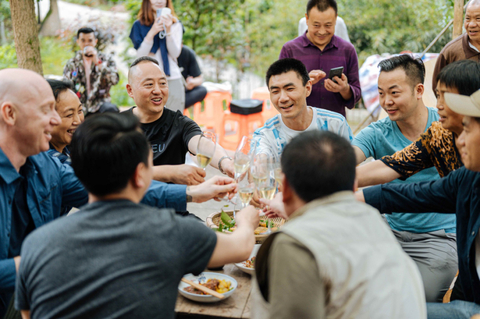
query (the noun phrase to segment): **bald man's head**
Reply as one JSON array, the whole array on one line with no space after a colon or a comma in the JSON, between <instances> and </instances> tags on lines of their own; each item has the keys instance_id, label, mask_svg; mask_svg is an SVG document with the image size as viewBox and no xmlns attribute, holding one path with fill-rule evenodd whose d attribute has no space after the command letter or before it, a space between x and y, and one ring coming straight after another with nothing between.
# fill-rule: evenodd
<instances>
[{"instance_id":1,"label":"bald man's head","mask_svg":"<svg viewBox=\"0 0 480 319\"><path fill-rule=\"evenodd\" d=\"M480 21L480 0L473 0L468 3L465 13L464 26L466 31L469 39L469 42L479 49L480 45L480 24L477 22Z\"/></svg>"},{"instance_id":2,"label":"bald man's head","mask_svg":"<svg viewBox=\"0 0 480 319\"><path fill-rule=\"evenodd\" d=\"M155 60L149 57L142 57L135 61L130 68L129 73L129 80L127 86L127 91L129 95L134 101L137 107L134 112L141 112L135 114L140 116L141 121L146 120L150 122L160 118L163 113L163 110L168 98L169 93L167 77Z\"/></svg>"},{"instance_id":3,"label":"bald man's head","mask_svg":"<svg viewBox=\"0 0 480 319\"><path fill-rule=\"evenodd\" d=\"M466 11L470 5L480 5L480 0L470 0L467 4L465 8Z\"/></svg>"},{"instance_id":4,"label":"bald man's head","mask_svg":"<svg viewBox=\"0 0 480 319\"><path fill-rule=\"evenodd\" d=\"M55 101L52 90L44 78L35 72L23 69L5 69L0 71L0 127L3 140L6 136L11 143L16 143L19 152L25 156L30 156L49 149L49 142L51 138L51 132L54 126L59 124L60 118L55 109Z\"/></svg>"}]
</instances>

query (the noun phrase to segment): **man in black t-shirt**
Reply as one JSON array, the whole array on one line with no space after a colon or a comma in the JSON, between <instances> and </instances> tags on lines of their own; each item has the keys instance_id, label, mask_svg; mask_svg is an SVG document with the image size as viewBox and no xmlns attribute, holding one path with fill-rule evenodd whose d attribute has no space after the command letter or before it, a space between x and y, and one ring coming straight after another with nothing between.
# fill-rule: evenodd
<instances>
[{"instance_id":1,"label":"man in black t-shirt","mask_svg":"<svg viewBox=\"0 0 480 319\"><path fill-rule=\"evenodd\" d=\"M183 45L182 50L180 55L177 59L178 66L179 66L186 83L186 87L185 108L187 108L194 105L195 103L203 101L207 93L207 89L201 85L203 82L203 78L199 66L197 62L195 53L192 49L187 46Z\"/></svg>"},{"instance_id":2,"label":"man in black t-shirt","mask_svg":"<svg viewBox=\"0 0 480 319\"><path fill-rule=\"evenodd\" d=\"M198 141L200 137L201 131L198 125L179 111L175 112L165 107L168 97L168 85L165 74L161 69L156 60L148 56L144 56L137 59L133 62L129 70L127 89L128 95L134 99L136 106L128 110L139 118L143 129L152 147L154 158L154 179L165 182L170 182L178 184L195 185L204 182L205 171L197 167L184 164L186 152L196 154ZM233 178L234 174L233 161L221 146L217 145L215 153L210 164L217 169Z\"/></svg>"}]
</instances>

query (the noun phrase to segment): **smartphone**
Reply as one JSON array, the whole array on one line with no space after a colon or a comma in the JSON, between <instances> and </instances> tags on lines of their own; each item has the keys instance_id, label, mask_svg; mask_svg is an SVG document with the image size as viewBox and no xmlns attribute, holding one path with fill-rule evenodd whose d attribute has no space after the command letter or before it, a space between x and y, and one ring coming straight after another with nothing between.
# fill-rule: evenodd
<instances>
[{"instance_id":1,"label":"smartphone","mask_svg":"<svg viewBox=\"0 0 480 319\"><path fill-rule=\"evenodd\" d=\"M339 67L338 67L330 69L329 74L329 79L330 79L336 83L338 83L334 80L332 79L336 76L338 76L340 79L342 76L342 75L344 68L343 66Z\"/></svg>"},{"instance_id":2,"label":"smartphone","mask_svg":"<svg viewBox=\"0 0 480 319\"><path fill-rule=\"evenodd\" d=\"M157 19L158 18L162 16L165 16L169 14L171 14L171 9L167 7L166 8L158 9L156 11L157 15Z\"/></svg>"}]
</instances>

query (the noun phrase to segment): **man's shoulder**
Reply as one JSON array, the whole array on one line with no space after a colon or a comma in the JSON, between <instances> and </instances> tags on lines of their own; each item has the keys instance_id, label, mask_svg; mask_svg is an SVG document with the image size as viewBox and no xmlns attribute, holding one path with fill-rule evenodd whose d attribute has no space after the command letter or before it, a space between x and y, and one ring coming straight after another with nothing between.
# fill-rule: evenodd
<instances>
[{"instance_id":1,"label":"man's shoulder","mask_svg":"<svg viewBox=\"0 0 480 319\"><path fill-rule=\"evenodd\" d=\"M306 36L302 35L298 37L293 39L286 42L283 46L284 49L297 48L302 48L304 45L305 40L304 37Z\"/></svg>"},{"instance_id":2,"label":"man's shoulder","mask_svg":"<svg viewBox=\"0 0 480 319\"><path fill-rule=\"evenodd\" d=\"M275 115L275 116L266 121L264 125L255 131L256 134L262 134L273 131L273 130L278 129L276 130L280 129L281 125L279 117L279 115Z\"/></svg>"},{"instance_id":3,"label":"man's shoulder","mask_svg":"<svg viewBox=\"0 0 480 319\"><path fill-rule=\"evenodd\" d=\"M440 54L445 55L454 53L453 54L460 52L463 52L463 39L465 35L464 33L456 38L447 43L441 51Z\"/></svg>"},{"instance_id":4,"label":"man's shoulder","mask_svg":"<svg viewBox=\"0 0 480 319\"><path fill-rule=\"evenodd\" d=\"M319 118L328 120L329 121L334 121L339 122L346 123L346 120L344 116L336 112L330 111L325 109L312 107L313 110L317 119Z\"/></svg>"}]
</instances>

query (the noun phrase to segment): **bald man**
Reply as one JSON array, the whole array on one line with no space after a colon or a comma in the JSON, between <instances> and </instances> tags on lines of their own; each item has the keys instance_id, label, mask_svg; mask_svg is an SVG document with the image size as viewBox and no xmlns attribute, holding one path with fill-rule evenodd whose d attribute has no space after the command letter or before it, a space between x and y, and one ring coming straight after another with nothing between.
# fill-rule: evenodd
<instances>
[{"instance_id":1,"label":"bald man","mask_svg":"<svg viewBox=\"0 0 480 319\"><path fill-rule=\"evenodd\" d=\"M136 105L127 112L133 112L139 119L143 130L152 147L154 158L154 179L161 181L179 184L195 185L204 181L205 173L202 169L188 165L184 165L186 152L196 155L197 151L197 146L201 133L200 127L192 120L184 115L179 111L175 111L165 108L169 94L167 78L155 59L147 56L143 56L135 60L130 67L129 71L127 89L128 95L134 99ZM233 177L234 173L233 161L221 146L217 145L215 153L211 161L211 165L223 173Z\"/></svg>"},{"instance_id":2,"label":"bald man","mask_svg":"<svg viewBox=\"0 0 480 319\"><path fill-rule=\"evenodd\" d=\"M80 207L88 202L88 194L69 165L64 165L47 154L53 126L60 124L60 118L55 109L55 100L51 88L41 76L31 71L19 69L0 69L0 319L4 315L15 287L16 273L20 260L19 255L21 246L26 236L35 229L61 216L61 206ZM141 203L159 207L168 207L185 212L187 200L201 202L234 191L235 187L231 178L217 177L197 186L171 185L157 182L152 184Z\"/></svg>"},{"instance_id":3,"label":"bald man","mask_svg":"<svg viewBox=\"0 0 480 319\"><path fill-rule=\"evenodd\" d=\"M453 62L461 60L472 60L478 62L480 61L480 0L470 0L465 10L464 27L466 32L450 42L442 49L436 62L433 75L432 88L435 93L437 83L437 77L440 71L447 65Z\"/></svg>"}]
</instances>

